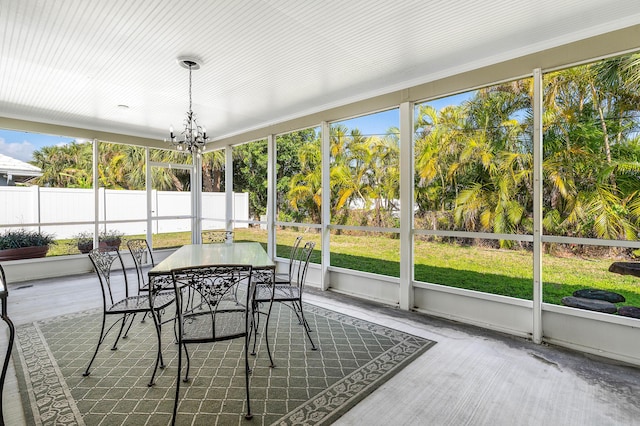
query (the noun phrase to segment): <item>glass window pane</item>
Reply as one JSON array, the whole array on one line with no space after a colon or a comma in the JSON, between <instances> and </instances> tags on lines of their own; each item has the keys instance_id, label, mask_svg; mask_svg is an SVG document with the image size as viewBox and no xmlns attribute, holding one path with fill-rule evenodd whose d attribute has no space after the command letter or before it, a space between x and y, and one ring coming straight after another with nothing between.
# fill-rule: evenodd
<instances>
[{"instance_id":1,"label":"glass window pane","mask_svg":"<svg viewBox=\"0 0 640 426\"><path fill-rule=\"evenodd\" d=\"M472 290L529 300L533 298L533 256L531 250L516 250L494 249L495 242L491 240L478 240L463 242L444 239L437 241L417 235L415 242L415 257L414 272L415 280L425 282Z\"/></svg>"},{"instance_id":2,"label":"glass window pane","mask_svg":"<svg viewBox=\"0 0 640 426\"><path fill-rule=\"evenodd\" d=\"M175 247L191 243L192 209L190 186L191 176L190 170L165 167L152 167L152 208L154 220L152 222L153 248ZM173 181L173 186L169 183Z\"/></svg>"},{"instance_id":3,"label":"glass window pane","mask_svg":"<svg viewBox=\"0 0 640 426\"><path fill-rule=\"evenodd\" d=\"M387 227L395 228L399 226L399 153L399 111L396 109L331 124L331 169L330 173L331 199L331 223L345 225Z\"/></svg>"},{"instance_id":4,"label":"glass window pane","mask_svg":"<svg viewBox=\"0 0 640 426\"><path fill-rule=\"evenodd\" d=\"M76 235L86 227L81 224L49 225L53 223L76 222L92 223L94 219L94 200L92 186L92 143L70 137L4 130L0 130L0 153L6 156L18 166L15 171L8 170L0 176L0 201L4 207L0 213L0 234L10 229L23 229L36 232L40 231L54 237L56 244L50 246L46 256L53 256L79 253ZM93 226L85 226L92 232Z\"/></svg>"},{"instance_id":5,"label":"glass window pane","mask_svg":"<svg viewBox=\"0 0 640 426\"><path fill-rule=\"evenodd\" d=\"M531 234L533 218L532 201L533 194L532 185L533 158L532 151L532 122L531 79L523 79L427 102L416 106L415 113L416 130L414 138L415 170L415 200L416 204L415 225L416 229L470 231L515 234ZM511 246L510 241L502 241L502 245Z\"/></svg>"},{"instance_id":6,"label":"glass window pane","mask_svg":"<svg viewBox=\"0 0 640 426\"><path fill-rule=\"evenodd\" d=\"M594 289L615 292L625 297L626 303L617 303L617 307L626 305L640 306L640 288L637 277L630 275L623 275L608 271L612 263L632 258L634 250L603 246L582 245L574 244L558 244L546 243L542 246L544 250L543 263L543 302L561 305L564 297L572 296L576 290Z\"/></svg>"},{"instance_id":7,"label":"glass window pane","mask_svg":"<svg viewBox=\"0 0 640 426\"><path fill-rule=\"evenodd\" d=\"M308 129L277 136L276 141L276 185L277 221L303 223L314 223L319 224L321 219L321 179L322 169L321 142L318 129Z\"/></svg>"},{"instance_id":8,"label":"glass window pane","mask_svg":"<svg viewBox=\"0 0 640 426\"><path fill-rule=\"evenodd\" d=\"M235 221L234 228L240 228L249 227L254 225L241 222L237 220L245 218L245 210L249 211L246 219L253 221L266 221L267 201L267 169L268 165L267 156L267 140L260 140L232 147L234 163L233 168L234 172L233 177L233 190L235 194L242 194L246 196L248 205L246 210L244 204L238 203L234 203L234 211L238 214L233 216Z\"/></svg>"},{"instance_id":9,"label":"glass window pane","mask_svg":"<svg viewBox=\"0 0 640 426\"><path fill-rule=\"evenodd\" d=\"M225 149L213 151L202 154L202 172L203 176L202 183L202 230L225 229L226 202L225 187Z\"/></svg>"},{"instance_id":10,"label":"glass window pane","mask_svg":"<svg viewBox=\"0 0 640 426\"><path fill-rule=\"evenodd\" d=\"M310 259L310 263L321 264L321 249L322 243L319 229L302 226L284 226L276 228L276 238L277 242L276 247L276 256L281 258L288 259L290 258L291 250L298 235L303 237L300 247L302 247L306 242L311 241L315 243L315 246Z\"/></svg>"},{"instance_id":11,"label":"glass window pane","mask_svg":"<svg viewBox=\"0 0 640 426\"><path fill-rule=\"evenodd\" d=\"M395 277L399 277L400 269L399 263L400 259L400 241L396 232L336 231L332 231L330 239L331 247L330 265L360 271Z\"/></svg>"},{"instance_id":12,"label":"glass window pane","mask_svg":"<svg viewBox=\"0 0 640 426\"><path fill-rule=\"evenodd\" d=\"M640 87L640 53L603 60L544 75L544 164L544 233L552 235L621 240L637 240L640 229L640 172L638 165L640 158L640 143L638 138L640 106L638 95Z\"/></svg>"}]
</instances>

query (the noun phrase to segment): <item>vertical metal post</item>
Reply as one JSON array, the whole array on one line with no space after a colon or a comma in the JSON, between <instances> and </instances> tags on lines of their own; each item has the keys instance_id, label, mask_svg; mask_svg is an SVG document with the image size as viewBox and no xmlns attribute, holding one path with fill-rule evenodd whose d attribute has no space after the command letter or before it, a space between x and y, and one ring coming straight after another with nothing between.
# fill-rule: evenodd
<instances>
[{"instance_id":1,"label":"vertical metal post","mask_svg":"<svg viewBox=\"0 0 640 426\"><path fill-rule=\"evenodd\" d=\"M202 219L202 159L201 154L197 154L193 153L193 167L190 172L192 187L192 241L195 244L201 243Z\"/></svg>"},{"instance_id":2,"label":"vertical metal post","mask_svg":"<svg viewBox=\"0 0 640 426\"><path fill-rule=\"evenodd\" d=\"M146 199L147 214L146 221L146 238L150 248L153 250L153 245L152 240L153 236L152 227L153 223L152 218L153 214L152 189L152 174L150 162L150 148L146 146L145 151L145 177Z\"/></svg>"},{"instance_id":3,"label":"vertical metal post","mask_svg":"<svg viewBox=\"0 0 640 426\"><path fill-rule=\"evenodd\" d=\"M321 142L322 164L322 169L321 186L322 190L321 197L321 289L326 291L329 287L330 245L330 231L329 227L331 218L330 207L330 124L324 120L321 124Z\"/></svg>"},{"instance_id":4,"label":"vertical metal post","mask_svg":"<svg viewBox=\"0 0 640 426\"><path fill-rule=\"evenodd\" d=\"M272 134L267 135L267 152L268 156L267 171L267 240L267 253L271 259L275 259L276 253L276 235L275 230L276 200L276 162L277 154L276 137Z\"/></svg>"},{"instance_id":5,"label":"vertical metal post","mask_svg":"<svg viewBox=\"0 0 640 426\"><path fill-rule=\"evenodd\" d=\"M536 343L541 343L543 334L542 321L543 284L542 279L542 237L543 233L542 214L542 203L543 175L542 164L543 160L542 119L543 109L542 105L543 89L542 73L541 69L537 68L533 70L533 121L534 125L533 144L533 166L534 170L533 195L533 217L534 221L533 234L533 273L534 277L533 286L533 320L532 340Z\"/></svg>"},{"instance_id":6,"label":"vertical metal post","mask_svg":"<svg viewBox=\"0 0 640 426\"><path fill-rule=\"evenodd\" d=\"M94 201L94 248L99 246L99 212L100 194L98 169L99 153L99 145L97 139L93 139L92 144L93 151L92 154L92 169L93 179Z\"/></svg>"},{"instance_id":7,"label":"vertical metal post","mask_svg":"<svg viewBox=\"0 0 640 426\"><path fill-rule=\"evenodd\" d=\"M413 187L413 102L402 102L400 106L400 219L400 271L399 304L401 309L410 310L414 305L414 297L412 285L413 277L413 250L414 246L413 239L413 206L414 202Z\"/></svg>"},{"instance_id":8,"label":"vertical metal post","mask_svg":"<svg viewBox=\"0 0 640 426\"><path fill-rule=\"evenodd\" d=\"M225 228L228 232L233 230L233 215L234 209L233 202L234 204L233 181L233 165L232 146L227 146L225 149L225 197L226 201L225 206Z\"/></svg>"}]
</instances>

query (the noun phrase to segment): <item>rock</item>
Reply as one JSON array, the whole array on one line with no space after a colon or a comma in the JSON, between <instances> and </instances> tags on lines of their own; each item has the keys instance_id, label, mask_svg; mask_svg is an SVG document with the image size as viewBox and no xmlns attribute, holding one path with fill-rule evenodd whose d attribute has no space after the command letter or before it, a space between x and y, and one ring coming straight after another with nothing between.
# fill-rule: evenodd
<instances>
[{"instance_id":1,"label":"rock","mask_svg":"<svg viewBox=\"0 0 640 426\"><path fill-rule=\"evenodd\" d=\"M625 302L625 297L617 293L609 291L594 289L581 289L583 290L578 290L573 293L573 297L592 299L603 300L608 302L615 303Z\"/></svg>"},{"instance_id":2,"label":"rock","mask_svg":"<svg viewBox=\"0 0 640 426\"><path fill-rule=\"evenodd\" d=\"M612 272L624 275L631 275L640 277L640 262L614 262L609 266L609 271Z\"/></svg>"},{"instance_id":3,"label":"rock","mask_svg":"<svg viewBox=\"0 0 640 426\"><path fill-rule=\"evenodd\" d=\"M640 309L639 307L631 306L623 306L619 308L618 313L619 315L633 318L640 319Z\"/></svg>"},{"instance_id":4,"label":"rock","mask_svg":"<svg viewBox=\"0 0 640 426\"><path fill-rule=\"evenodd\" d=\"M602 300L596 299L592 299L570 296L565 296L561 301L563 305L571 307L594 311L605 313L616 313L617 309L616 305L610 302Z\"/></svg>"}]
</instances>

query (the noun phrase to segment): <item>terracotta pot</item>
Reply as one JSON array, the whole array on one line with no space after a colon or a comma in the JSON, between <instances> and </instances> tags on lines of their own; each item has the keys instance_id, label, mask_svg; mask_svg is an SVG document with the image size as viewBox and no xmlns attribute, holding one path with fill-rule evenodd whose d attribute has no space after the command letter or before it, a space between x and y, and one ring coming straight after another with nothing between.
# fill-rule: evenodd
<instances>
[{"instance_id":1,"label":"terracotta pot","mask_svg":"<svg viewBox=\"0 0 640 426\"><path fill-rule=\"evenodd\" d=\"M0 250L0 260L4 261L9 260L14 260L23 259L44 257L48 251L49 246L35 246L31 247L27 247L11 249Z\"/></svg>"},{"instance_id":2,"label":"terracotta pot","mask_svg":"<svg viewBox=\"0 0 640 426\"><path fill-rule=\"evenodd\" d=\"M93 248L93 242L88 242L90 243L78 243L77 246L79 251L84 254L89 253Z\"/></svg>"},{"instance_id":3,"label":"terracotta pot","mask_svg":"<svg viewBox=\"0 0 640 426\"><path fill-rule=\"evenodd\" d=\"M100 241L99 243L99 247L104 247L113 249L118 248L119 248L121 243L121 239L116 239L118 240Z\"/></svg>"}]
</instances>

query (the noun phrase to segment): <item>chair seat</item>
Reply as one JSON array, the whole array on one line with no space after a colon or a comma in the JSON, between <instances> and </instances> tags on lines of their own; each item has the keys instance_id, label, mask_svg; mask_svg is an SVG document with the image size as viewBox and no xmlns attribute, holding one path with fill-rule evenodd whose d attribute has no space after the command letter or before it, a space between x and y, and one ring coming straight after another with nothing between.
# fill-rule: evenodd
<instances>
[{"instance_id":1,"label":"chair seat","mask_svg":"<svg viewBox=\"0 0 640 426\"><path fill-rule=\"evenodd\" d=\"M183 343L190 343L207 342L238 338L247 334L245 323L245 313L244 309L234 309L232 310L218 311L215 316L215 323L214 316L209 312L199 312L189 315L185 315L183 325Z\"/></svg>"},{"instance_id":2,"label":"chair seat","mask_svg":"<svg viewBox=\"0 0 640 426\"><path fill-rule=\"evenodd\" d=\"M274 301L281 301L300 300L300 288L296 286L284 285L276 285L275 288ZM255 295L255 302L267 302L271 301L272 289L270 285L261 284L256 286Z\"/></svg>"},{"instance_id":3,"label":"chair seat","mask_svg":"<svg viewBox=\"0 0 640 426\"><path fill-rule=\"evenodd\" d=\"M143 295L131 296L117 302L107 309L107 313L112 314L126 313L141 312L150 310L150 300L148 294L141 294ZM173 292L166 291L160 292L154 296L154 310L163 309L174 301L175 297Z\"/></svg>"}]
</instances>

